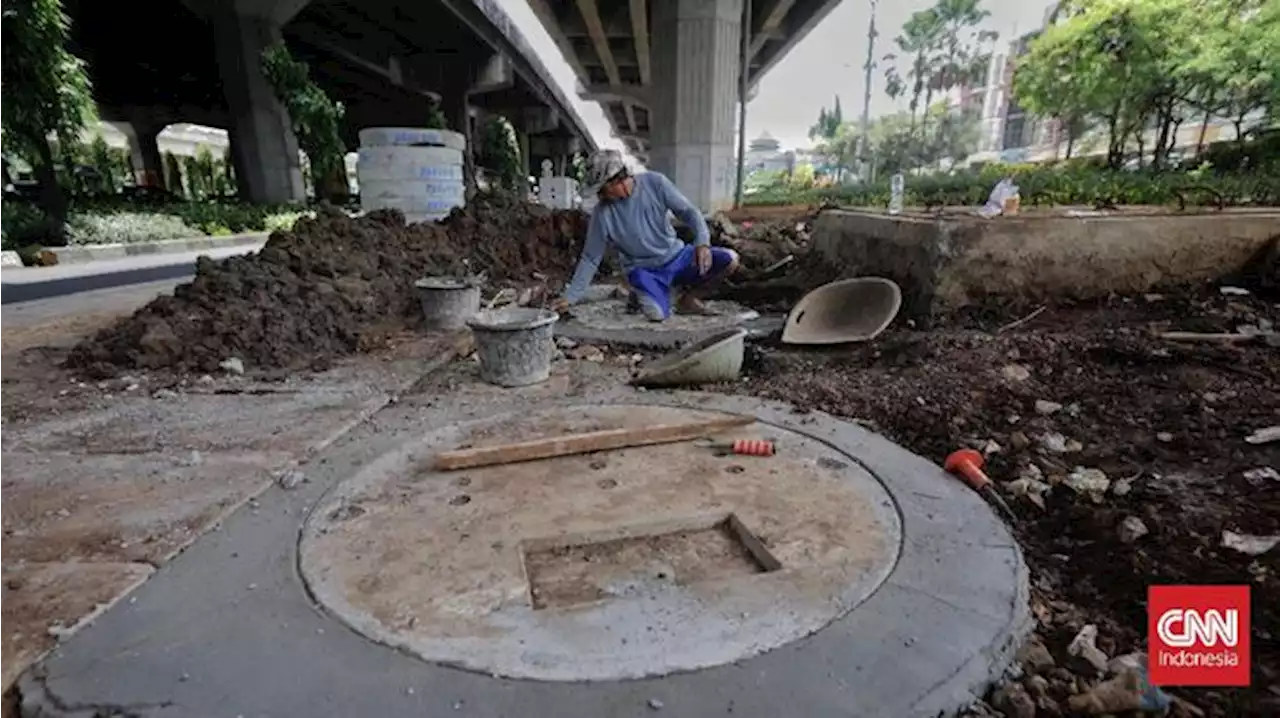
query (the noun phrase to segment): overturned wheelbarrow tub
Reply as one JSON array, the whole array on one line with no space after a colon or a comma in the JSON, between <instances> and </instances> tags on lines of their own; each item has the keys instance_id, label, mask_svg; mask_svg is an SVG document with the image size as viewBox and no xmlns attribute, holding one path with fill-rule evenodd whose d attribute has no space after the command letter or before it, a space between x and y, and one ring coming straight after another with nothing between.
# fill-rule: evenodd
<instances>
[{"instance_id":1,"label":"overturned wheelbarrow tub","mask_svg":"<svg viewBox=\"0 0 1280 718\"><path fill-rule=\"evenodd\" d=\"M692 385L730 381L737 378L742 368L747 330L739 328L718 332L665 356L642 368L632 380L631 384L648 387Z\"/></svg>"},{"instance_id":2,"label":"overturned wheelbarrow tub","mask_svg":"<svg viewBox=\"0 0 1280 718\"><path fill-rule=\"evenodd\" d=\"M863 277L837 281L820 287L805 295L791 311L783 328L782 341L789 344L826 345L871 340L884 330L898 314L902 301L901 288L891 280L877 277Z\"/></svg>"}]
</instances>

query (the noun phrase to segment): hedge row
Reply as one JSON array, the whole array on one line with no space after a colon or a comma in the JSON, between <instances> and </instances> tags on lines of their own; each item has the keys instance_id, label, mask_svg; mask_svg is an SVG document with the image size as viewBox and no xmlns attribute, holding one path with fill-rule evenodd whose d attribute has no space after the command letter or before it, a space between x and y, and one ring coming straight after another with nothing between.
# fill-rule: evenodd
<instances>
[{"instance_id":1,"label":"hedge row","mask_svg":"<svg viewBox=\"0 0 1280 718\"><path fill-rule=\"evenodd\" d=\"M990 165L979 170L946 175L906 176L905 204L909 206L977 206L985 202L995 184L1002 178L1012 175L1019 188L1023 206L1050 206L1073 205L1098 206L1116 205L1217 206L1280 206L1280 176L1274 173L1259 173L1255 175L1217 175L1200 171L1155 173L1139 171L1116 171L1077 166ZM747 204L757 205L834 203L851 206L888 206L890 194L888 178L870 184L819 188L803 191L773 188L745 197Z\"/></svg>"}]
</instances>

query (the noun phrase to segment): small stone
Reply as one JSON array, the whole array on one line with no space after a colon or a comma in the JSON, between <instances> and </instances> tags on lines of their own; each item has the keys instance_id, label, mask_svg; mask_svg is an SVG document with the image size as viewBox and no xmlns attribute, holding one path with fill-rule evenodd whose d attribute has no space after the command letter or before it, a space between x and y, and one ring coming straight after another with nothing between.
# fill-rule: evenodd
<instances>
[{"instance_id":1,"label":"small stone","mask_svg":"<svg viewBox=\"0 0 1280 718\"><path fill-rule=\"evenodd\" d=\"M1219 289L1220 294L1227 296L1248 296L1252 293L1248 289L1232 286L1221 286Z\"/></svg>"},{"instance_id":2,"label":"small stone","mask_svg":"<svg viewBox=\"0 0 1280 718\"><path fill-rule=\"evenodd\" d=\"M1111 679L1101 682L1086 692L1071 696L1067 701L1068 709L1078 714L1093 715L1113 714L1139 710L1143 703L1142 677L1138 671L1129 670Z\"/></svg>"},{"instance_id":3,"label":"small stone","mask_svg":"<svg viewBox=\"0 0 1280 718\"><path fill-rule=\"evenodd\" d=\"M1051 415L1059 411L1063 408L1063 405L1059 403L1045 400L1035 400L1034 407L1036 413L1043 415Z\"/></svg>"},{"instance_id":4,"label":"small stone","mask_svg":"<svg viewBox=\"0 0 1280 718\"><path fill-rule=\"evenodd\" d=\"M1280 535L1265 536L1242 534L1227 530L1222 530L1222 546L1252 556L1257 556L1268 552L1280 544Z\"/></svg>"},{"instance_id":5,"label":"small stone","mask_svg":"<svg viewBox=\"0 0 1280 718\"><path fill-rule=\"evenodd\" d=\"M156 390L152 395L153 398L163 400L174 399L178 397L178 393L171 389L164 388Z\"/></svg>"},{"instance_id":6,"label":"small stone","mask_svg":"<svg viewBox=\"0 0 1280 718\"><path fill-rule=\"evenodd\" d=\"M64 507L57 510L56 513L57 517L65 518L69 517L71 514L69 510Z\"/></svg>"},{"instance_id":7,"label":"small stone","mask_svg":"<svg viewBox=\"0 0 1280 718\"><path fill-rule=\"evenodd\" d=\"M1097 638L1097 627L1093 623L1084 626L1070 643L1067 650L1069 655L1079 659L1082 664L1092 669L1098 674L1103 673L1107 668L1109 657L1094 644Z\"/></svg>"},{"instance_id":8,"label":"small stone","mask_svg":"<svg viewBox=\"0 0 1280 718\"><path fill-rule=\"evenodd\" d=\"M1167 432L1158 432L1156 435L1156 439L1163 443L1168 443L1173 441L1174 437L1173 433Z\"/></svg>"},{"instance_id":9,"label":"small stone","mask_svg":"<svg viewBox=\"0 0 1280 718\"><path fill-rule=\"evenodd\" d=\"M1062 482L1077 493L1087 493L1100 495L1105 494L1110 487L1111 482L1104 472L1095 468L1076 467Z\"/></svg>"},{"instance_id":10,"label":"small stone","mask_svg":"<svg viewBox=\"0 0 1280 718\"><path fill-rule=\"evenodd\" d=\"M1052 655L1042 643L1032 640L1023 645L1016 654L1016 660L1024 666L1028 673L1037 674L1048 670L1054 667L1056 663Z\"/></svg>"},{"instance_id":11,"label":"small stone","mask_svg":"<svg viewBox=\"0 0 1280 718\"><path fill-rule=\"evenodd\" d=\"M1122 543L1132 543L1143 536L1148 534L1149 530L1144 523L1139 518L1132 516L1128 516L1122 521L1118 529L1118 537Z\"/></svg>"},{"instance_id":12,"label":"small stone","mask_svg":"<svg viewBox=\"0 0 1280 718\"><path fill-rule=\"evenodd\" d=\"M1124 496L1130 493L1132 489L1132 481L1128 479L1121 479L1116 481L1112 488L1113 495L1120 497Z\"/></svg>"},{"instance_id":13,"label":"small stone","mask_svg":"<svg viewBox=\"0 0 1280 718\"><path fill-rule=\"evenodd\" d=\"M650 698L647 702L648 707L652 710L662 710L665 706L664 702L656 698Z\"/></svg>"},{"instance_id":14,"label":"small stone","mask_svg":"<svg viewBox=\"0 0 1280 718\"><path fill-rule=\"evenodd\" d=\"M179 680L181 682L185 682L189 681L191 677L189 673L184 672L180 675Z\"/></svg>"},{"instance_id":15,"label":"small stone","mask_svg":"<svg viewBox=\"0 0 1280 718\"><path fill-rule=\"evenodd\" d=\"M216 381L211 375L205 374L198 378L197 381L198 384L207 385L212 384Z\"/></svg>"},{"instance_id":16,"label":"small stone","mask_svg":"<svg viewBox=\"0 0 1280 718\"><path fill-rule=\"evenodd\" d=\"M126 386L125 389L126 392L131 392L136 390L139 388L139 384L135 383L131 383Z\"/></svg>"},{"instance_id":17,"label":"small stone","mask_svg":"<svg viewBox=\"0 0 1280 718\"><path fill-rule=\"evenodd\" d=\"M983 445L981 449L982 453L987 456L999 453L1003 450L1000 444L993 440L988 439Z\"/></svg>"},{"instance_id":18,"label":"small stone","mask_svg":"<svg viewBox=\"0 0 1280 718\"><path fill-rule=\"evenodd\" d=\"M606 357L604 351L598 347L591 345L581 345L564 352L569 359L588 361L595 363L599 363L604 361Z\"/></svg>"},{"instance_id":19,"label":"small stone","mask_svg":"<svg viewBox=\"0 0 1280 718\"><path fill-rule=\"evenodd\" d=\"M566 337L555 337L555 345L562 350L570 350L576 348L579 343Z\"/></svg>"},{"instance_id":20,"label":"small stone","mask_svg":"<svg viewBox=\"0 0 1280 718\"><path fill-rule=\"evenodd\" d=\"M1024 366L1017 364L1010 364L1004 366L1001 371L1002 375L1008 380L1018 382L1025 381L1030 378L1031 372Z\"/></svg>"},{"instance_id":21,"label":"small stone","mask_svg":"<svg viewBox=\"0 0 1280 718\"><path fill-rule=\"evenodd\" d=\"M283 471L277 478L277 483L282 489L291 490L295 488L306 480L305 475L301 471L294 469Z\"/></svg>"},{"instance_id":22,"label":"small stone","mask_svg":"<svg viewBox=\"0 0 1280 718\"><path fill-rule=\"evenodd\" d=\"M243 375L245 372L244 362L238 357L230 357L219 363L219 367L227 373L235 375Z\"/></svg>"},{"instance_id":23,"label":"small stone","mask_svg":"<svg viewBox=\"0 0 1280 718\"><path fill-rule=\"evenodd\" d=\"M258 587L256 583L249 583L247 587L248 590L254 590Z\"/></svg>"},{"instance_id":24,"label":"small stone","mask_svg":"<svg viewBox=\"0 0 1280 718\"><path fill-rule=\"evenodd\" d=\"M1069 440L1063 434L1056 432L1049 432L1039 437L1039 444L1046 451L1050 453L1060 454L1065 453L1073 453L1081 451L1083 447L1081 443L1075 440Z\"/></svg>"},{"instance_id":25,"label":"small stone","mask_svg":"<svg viewBox=\"0 0 1280 718\"><path fill-rule=\"evenodd\" d=\"M1018 451L1024 450L1031 444L1030 439L1022 431L1014 431L1010 436L1010 442L1014 449Z\"/></svg>"},{"instance_id":26,"label":"small stone","mask_svg":"<svg viewBox=\"0 0 1280 718\"><path fill-rule=\"evenodd\" d=\"M992 704L994 708L1002 713L1007 718L1035 718L1036 710L1035 702L1020 683L1010 682L998 689L993 695Z\"/></svg>"},{"instance_id":27,"label":"small stone","mask_svg":"<svg viewBox=\"0 0 1280 718\"><path fill-rule=\"evenodd\" d=\"M1041 675L1031 675L1024 680L1023 685L1031 696L1038 700L1048 695L1049 681Z\"/></svg>"},{"instance_id":28,"label":"small stone","mask_svg":"<svg viewBox=\"0 0 1280 718\"><path fill-rule=\"evenodd\" d=\"M1251 485L1260 486L1269 481L1280 481L1280 472L1269 466L1251 469L1243 472L1243 476Z\"/></svg>"}]
</instances>

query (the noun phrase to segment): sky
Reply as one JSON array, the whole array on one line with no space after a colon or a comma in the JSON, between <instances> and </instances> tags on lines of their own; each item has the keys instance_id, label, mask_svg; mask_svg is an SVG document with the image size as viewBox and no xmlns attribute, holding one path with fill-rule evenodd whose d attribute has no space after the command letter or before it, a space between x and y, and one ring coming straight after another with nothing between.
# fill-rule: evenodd
<instances>
[{"instance_id":1,"label":"sky","mask_svg":"<svg viewBox=\"0 0 1280 718\"><path fill-rule=\"evenodd\" d=\"M838 94L846 121L859 118L863 102L865 65L870 0L844 0L763 77L747 110L747 137L754 138L766 131L779 140L784 148L806 147L811 144L807 135L823 106L830 107ZM525 0L499 0L504 9L517 24L602 146L622 148L621 142L611 137L611 128L598 104L577 99L574 73ZM1010 38L1041 26L1049 0L984 0L982 7L992 13L985 26L999 33L1001 48ZM892 40L910 15L932 5L934 0L881 0L875 17L879 35L875 52L877 60L892 50ZM873 74L871 113L873 117L906 108L906 99L896 103L884 94L883 63Z\"/></svg>"}]
</instances>

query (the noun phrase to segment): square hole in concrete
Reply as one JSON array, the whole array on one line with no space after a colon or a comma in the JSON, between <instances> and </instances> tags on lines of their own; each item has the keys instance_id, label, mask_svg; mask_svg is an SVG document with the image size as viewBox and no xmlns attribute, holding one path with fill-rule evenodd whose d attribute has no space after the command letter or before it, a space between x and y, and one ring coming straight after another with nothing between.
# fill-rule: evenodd
<instances>
[{"instance_id":1,"label":"square hole in concrete","mask_svg":"<svg viewBox=\"0 0 1280 718\"><path fill-rule=\"evenodd\" d=\"M645 595L700 581L770 572L782 567L759 540L734 514L714 518L635 527L594 535L527 541L521 546L533 609L567 607L619 597Z\"/></svg>"}]
</instances>

